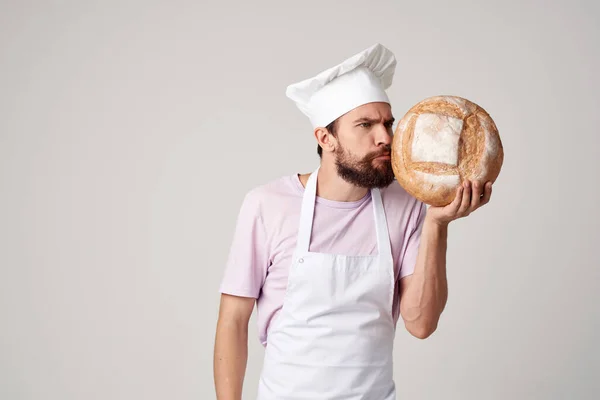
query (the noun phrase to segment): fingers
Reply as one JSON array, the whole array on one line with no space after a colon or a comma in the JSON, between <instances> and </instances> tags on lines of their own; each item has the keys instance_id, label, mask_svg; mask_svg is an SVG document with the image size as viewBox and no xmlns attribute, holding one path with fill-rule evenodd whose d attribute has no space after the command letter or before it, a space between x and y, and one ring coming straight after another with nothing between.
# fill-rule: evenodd
<instances>
[{"instance_id":1,"label":"fingers","mask_svg":"<svg viewBox=\"0 0 600 400\"><path fill-rule=\"evenodd\" d=\"M464 190L462 185L457 188L454 200L448 205L448 209L452 214L456 214L458 212L459 208L461 205L463 196L463 192Z\"/></svg>"},{"instance_id":2,"label":"fingers","mask_svg":"<svg viewBox=\"0 0 600 400\"><path fill-rule=\"evenodd\" d=\"M483 190L482 186L478 181L474 181L472 184L472 193L471 197L470 210L471 212L475 210L479 207L481 202L482 190Z\"/></svg>"},{"instance_id":3,"label":"fingers","mask_svg":"<svg viewBox=\"0 0 600 400\"><path fill-rule=\"evenodd\" d=\"M485 186L483 196L481 200L481 205L487 204L490 200L492 191L492 184L491 182L487 182Z\"/></svg>"},{"instance_id":4,"label":"fingers","mask_svg":"<svg viewBox=\"0 0 600 400\"><path fill-rule=\"evenodd\" d=\"M462 197L461 204L458 210L458 214L462 215L466 214L469 208L471 201L471 186L469 181L465 180L463 183L463 192Z\"/></svg>"},{"instance_id":5,"label":"fingers","mask_svg":"<svg viewBox=\"0 0 600 400\"><path fill-rule=\"evenodd\" d=\"M457 188L454 200L443 209L444 219L453 220L467 216L474 211L490 201L492 186L491 182L486 182L486 184L476 181L473 182L466 180Z\"/></svg>"}]
</instances>

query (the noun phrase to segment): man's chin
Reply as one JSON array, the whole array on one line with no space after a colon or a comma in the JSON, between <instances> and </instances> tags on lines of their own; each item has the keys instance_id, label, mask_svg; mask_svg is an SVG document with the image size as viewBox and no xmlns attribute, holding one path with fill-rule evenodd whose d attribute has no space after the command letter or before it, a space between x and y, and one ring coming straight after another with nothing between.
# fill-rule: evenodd
<instances>
[{"instance_id":1,"label":"man's chin","mask_svg":"<svg viewBox=\"0 0 600 400\"><path fill-rule=\"evenodd\" d=\"M377 171L376 177L373 177L373 183L377 182L376 187L380 188L388 186L395 181L395 177L391 163L387 163L377 167L375 170Z\"/></svg>"},{"instance_id":2,"label":"man's chin","mask_svg":"<svg viewBox=\"0 0 600 400\"><path fill-rule=\"evenodd\" d=\"M393 176L388 176L384 178L386 179L381 179L375 187L380 188L384 188L389 186L395 181L395 177Z\"/></svg>"},{"instance_id":3,"label":"man's chin","mask_svg":"<svg viewBox=\"0 0 600 400\"><path fill-rule=\"evenodd\" d=\"M395 178L392 172L384 171L378 169L377 172L381 173L372 174L363 181L363 187L374 188L384 188L388 186L394 182Z\"/></svg>"},{"instance_id":4,"label":"man's chin","mask_svg":"<svg viewBox=\"0 0 600 400\"><path fill-rule=\"evenodd\" d=\"M375 161L372 165L373 169L377 171L383 175L393 175L393 168L390 160L376 160Z\"/></svg>"},{"instance_id":5,"label":"man's chin","mask_svg":"<svg viewBox=\"0 0 600 400\"><path fill-rule=\"evenodd\" d=\"M395 179L391 162L391 160L382 157L371 160L371 162L363 161L363 166L353 166L343 163L339 158L336 163L337 165L338 175L343 179L350 183L360 187L371 188L383 188L389 186Z\"/></svg>"}]
</instances>

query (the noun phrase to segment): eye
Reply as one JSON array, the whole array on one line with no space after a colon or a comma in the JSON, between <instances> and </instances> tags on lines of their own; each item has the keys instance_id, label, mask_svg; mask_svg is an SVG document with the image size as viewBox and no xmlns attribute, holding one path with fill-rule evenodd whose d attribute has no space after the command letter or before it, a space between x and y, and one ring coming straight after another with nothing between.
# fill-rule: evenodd
<instances>
[{"instance_id":1,"label":"eye","mask_svg":"<svg viewBox=\"0 0 600 400\"><path fill-rule=\"evenodd\" d=\"M360 127L367 128L371 127L371 123L367 122L362 122L364 123L359 124Z\"/></svg>"}]
</instances>

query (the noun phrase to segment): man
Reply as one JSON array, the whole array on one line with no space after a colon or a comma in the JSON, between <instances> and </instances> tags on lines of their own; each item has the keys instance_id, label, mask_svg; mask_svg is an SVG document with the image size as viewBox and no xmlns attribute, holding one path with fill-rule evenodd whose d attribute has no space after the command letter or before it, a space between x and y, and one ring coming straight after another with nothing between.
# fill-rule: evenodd
<instances>
[{"instance_id":1,"label":"man","mask_svg":"<svg viewBox=\"0 0 600 400\"><path fill-rule=\"evenodd\" d=\"M283 177L256 188L247 194L241 208L228 262L221 287L221 300L215 343L214 367L216 392L219 400L240 400L247 361L248 322L256 301L260 340L265 347L264 363L258 386L258 399L356 399L395 400L392 361L393 343L397 320L401 317L407 330L417 338L425 339L435 331L447 298L446 267L445 263L448 223L465 216L489 201L492 185L478 182L461 187L450 206L429 208L409 195L395 182L390 157L394 118L385 90L391 85L396 63L394 55L378 43L314 77L288 87L287 94L311 121L322 163L313 173Z\"/></svg>"}]
</instances>

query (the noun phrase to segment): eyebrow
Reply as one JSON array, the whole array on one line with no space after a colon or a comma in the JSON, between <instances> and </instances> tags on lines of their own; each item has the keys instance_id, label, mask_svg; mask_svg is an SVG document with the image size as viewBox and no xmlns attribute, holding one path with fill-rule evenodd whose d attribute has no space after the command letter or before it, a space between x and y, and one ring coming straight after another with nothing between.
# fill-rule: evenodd
<instances>
[{"instance_id":1,"label":"eyebrow","mask_svg":"<svg viewBox=\"0 0 600 400\"><path fill-rule=\"evenodd\" d=\"M353 123L360 123L364 122L375 123L379 122L379 119L375 119L366 117L362 117L354 121ZM395 118L393 117L391 118L386 120L385 122L387 123L391 123L395 122Z\"/></svg>"}]
</instances>

